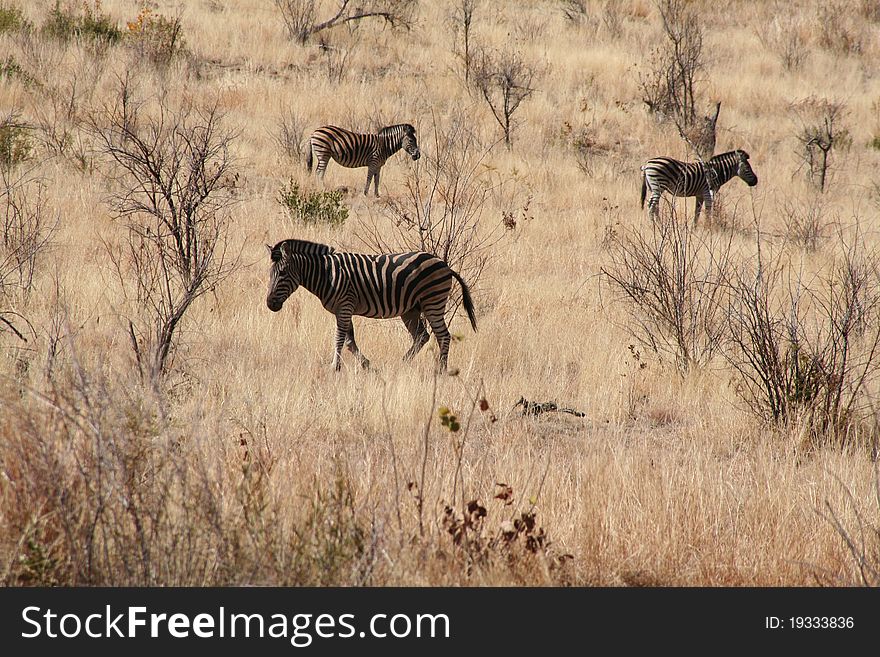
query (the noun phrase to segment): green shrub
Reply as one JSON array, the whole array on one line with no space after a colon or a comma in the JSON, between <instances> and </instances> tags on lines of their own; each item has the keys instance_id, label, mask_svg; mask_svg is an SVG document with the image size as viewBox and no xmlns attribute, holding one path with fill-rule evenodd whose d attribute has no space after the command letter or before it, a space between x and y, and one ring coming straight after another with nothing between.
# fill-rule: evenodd
<instances>
[{"instance_id":1,"label":"green shrub","mask_svg":"<svg viewBox=\"0 0 880 657\"><path fill-rule=\"evenodd\" d=\"M122 37L122 32L108 14L102 13L100 0L95 0L90 4L84 1L78 8L76 4L68 1L62 4L61 0L56 0L55 6L50 12L41 29L44 35L64 41L69 41L74 39L91 40L107 44L117 43Z\"/></svg>"},{"instance_id":2,"label":"green shrub","mask_svg":"<svg viewBox=\"0 0 880 657\"><path fill-rule=\"evenodd\" d=\"M24 17L23 13L18 7L12 6L8 6L4 3L0 5L0 34L8 32L23 30L29 30L31 26L29 22Z\"/></svg>"},{"instance_id":3,"label":"green shrub","mask_svg":"<svg viewBox=\"0 0 880 657\"><path fill-rule=\"evenodd\" d=\"M149 7L144 7L139 13L135 20L127 23L126 41L132 44L141 56L148 59L158 66L167 66L173 59L184 51L185 46L180 18L170 19L152 11Z\"/></svg>"},{"instance_id":4,"label":"green shrub","mask_svg":"<svg viewBox=\"0 0 880 657\"><path fill-rule=\"evenodd\" d=\"M880 150L880 134L876 135L874 135L872 139L869 143L869 144L872 148L876 150Z\"/></svg>"},{"instance_id":5,"label":"green shrub","mask_svg":"<svg viewBox=\"0 0 880 657\"><path fill-rule=\"evenodd\" d=\"M300 221L306 224L327 224L333 226L341 226L348 217L348 209L343 202L343 192L338 190L328 191L305 191L301 189L298 183L291 179L287 185L281 188L277 200L286 210L292 219Z\"/></svg>"},{"instance_id":6,"label":"green shrub","mask_svg":"<svg viewBox=\"0 0 880 657\"><path fill-rule=\"evenodd\" d=\"M22 82L25 86L29 86L36 85L36 79L20 66L13 56L9 56L0 63L0 78L16 78Z\"/></svg>"},{"instance_id":7,"label":"green shrub","mask_svg":"<svg viewBox=\"0 0 880 657\"><path fill-rule=\"evenodd\" d=\"M9 120L0 122L0 164L3 168L8 169L17 164L24 161L30 157L32 149L32 143L25 127Z\"/></svg>"}]
</instances>

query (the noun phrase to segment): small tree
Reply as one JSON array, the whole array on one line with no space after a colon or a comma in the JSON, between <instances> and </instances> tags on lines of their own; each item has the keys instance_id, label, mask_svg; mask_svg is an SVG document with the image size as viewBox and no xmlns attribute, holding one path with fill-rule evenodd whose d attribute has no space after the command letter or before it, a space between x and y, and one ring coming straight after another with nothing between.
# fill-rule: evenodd
<instances>
[{"instance_id":1,"label":"small tree","mask_svg":"<svg viewBox=\"0 0 880 657\"><path fill-rule=\"evenodd\" d=\"M336 13L321 22L318 18L318 0L274 0L276 6L279 10L290 38L302 44L306 43L316 34L334 27L355 23L368 18L380 19L393 26L410 27L412 19L412 12L418 0L368 0L364 2L349 0L338 0Z\"/></svg>"},{"instance_id":2,"label":"small tree","mask_svg":"<svg viewBox=\"0 0 880 657\"><path fill-rule=\"evenodd\" d=\"M847 111L843 103L810 97L793 105L792 108L798 128L797 137L799 148L798 154L802 161L802 166L806 165L809 179L821 192L825 191L831 166L831 151L849 147L852 141L849 131L843 126Z\"/></svg>"},{"instance_id":3,"label":"small tree","mask_svg":"<svg viewBox=\"0 0 880 657\"><path fill-rule=\"evenodd\" d=\"M92 119L92 126L101 148L113 164L110 174L115 186L110 205L116 217L126 227L127 239L123 246L108 245L108 252L125 290L131 290L147 317L129 324L131 340L141 374L155 383L165 374L181 321L193 302L221 282L231 271L236 261L227 257L228 207L234 202L233 191L237 180L229 150L234 135L222 127L222 114L216 104L200 107L185 99L180 107L171 107L166 95L160 97L153 113L135 99L127 80L122 82L114 104Z\"/></svg>"},{"instance_id":4,"label":"small tree","mask_svg":"<svg viewBox=\"0 0 880 657\"><path fill-rule=\"evenodd\" d=\"M461 38L461 46L455 53L461 60L464 66L464 73L465 83L469 84L470 80L473 52L473 36L472 31L476 10L479 5L479 0L456 0L449 18L455 39Z\"/></svg>"},{"instance_id":5,"label":"small tree","mask_svg":"<svg viewBox=\"0 0 880 657\"><path fill-rule=\"evenodd\" d=\"M473 84L489 107L495 119L503 131L505 143L510 149L514 114L522 103L537 90L532 86L537 73L535 68L526 63L518 52L509 50L496 53L482 51L477 59L473 73Z\"/></svg>"},{"instance_id":6,"label":"small tree","mask_svg":"<svg viewBox=\"0 0 880 657\"><path fill-rule=\"evenodd\" d=\"M689 128L696 119L698 73L702 70L703 34L695 10L684 0L656 0L662 23L665 39L665 45L654 52L649 70L646 75L639 74L644 102L652 113L664 118L673 116Z\"/></svg>"}]
</instances>

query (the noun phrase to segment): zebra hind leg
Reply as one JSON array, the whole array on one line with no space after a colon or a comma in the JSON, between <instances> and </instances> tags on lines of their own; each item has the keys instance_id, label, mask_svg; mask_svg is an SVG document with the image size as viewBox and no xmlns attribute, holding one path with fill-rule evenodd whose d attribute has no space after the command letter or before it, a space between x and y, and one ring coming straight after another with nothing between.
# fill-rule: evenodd
<instances>
[{"instance_id":1,"label":"zebra hind leg","mask_svg":"<svg viewBox=\"0 0 880 657\"><path fill-rule=\"evenodd\" d=\"M417 309L400 316L403 322L413 339L413 344L404 356L404 361L411 361L429 340L429 335L425 324L421 317L421 311Z\"/></svg>"},{"instance_id":2,"label":"zebra hind leg","mask_svg":"<svg viewBox=\"0 0 880 657\"><path fill-rule=\"evenodd\" d=\"M440 348L439 364L440 374L445 373L447 369L448 354L451 338L445 320L443 312L445 305L445 298L444 305L438 308L424 309L425 316L429 323Z\"/></svg>"}]
</instances>

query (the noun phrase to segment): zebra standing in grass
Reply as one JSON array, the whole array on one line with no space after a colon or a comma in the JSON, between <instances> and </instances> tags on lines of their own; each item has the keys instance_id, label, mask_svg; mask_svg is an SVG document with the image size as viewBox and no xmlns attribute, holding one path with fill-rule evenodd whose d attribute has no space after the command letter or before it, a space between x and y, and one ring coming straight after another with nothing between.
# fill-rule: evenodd
<instances>
[{"instance_id":1,"label":"zebra standing in grass","mask_svg":"<svg viewBox=\"0 0 880 657\"><path fill-rule=\"evenodd\" d=\"M365 369L370 363L356 345L352 322L352 315L380 318L400 317L414 340L404 357L405 361L411 360L430 339L422 315L431 327L440 347L440 371L445 373L450 342L450 334L443 316L453 277L461 284L464 307L475 332L476 323L470 291L464 280L441 259L426 252L373 255L337 253L331 246L289 238L269 248L271 260L270 280L266 303L271 311L278 312L287 298L301 285L318 297L324 307L336 316L336 332L333 364L337 372L341 366L341 352L344 345L353 353Z\"/></svg>"},{"instance_id":2,"label":"zebra standing in grass","mask_svg":"<svg viewBox=\"0 0 880 657\"><path fill-rule=\"evenodd\" d=\"M310 146L307 157L308 172L312 170L313 158L317 158L316 173L322 181L328 164L331 158L344 167L351 168L368 167L367 179L363 195L367 195L371 180L374 180L374 188L375 196L379 196L378 190L380 171L388 158L402 148L416 161L420 158L415 129L411 124L399 124L382 128L377 134L361 134L333 126L324 126L314 131L310 137Z\"/></svg>"},{"instance_id":3,"label":"zebra standing in grass","mask_svg":"<svg viewBox=\"0 0 880 657\"><path fill-rule=\"evenodd\" d=\"M659 157L650 160L641 167L642 174L641 207L644 208L647 189L651 189L651 196L648 202L649 212L653 219L657 214L659 202L662 192L667 191L678 197L696 197L695 224L705 201L707 215L711 214L715 194L721 186L737 175L750 186L755 186L759 180L749 164L749 154L741 149L729 152L713 156L705 165L701 162L683 162L667 157Z\"/></svg>"}]
</instances>

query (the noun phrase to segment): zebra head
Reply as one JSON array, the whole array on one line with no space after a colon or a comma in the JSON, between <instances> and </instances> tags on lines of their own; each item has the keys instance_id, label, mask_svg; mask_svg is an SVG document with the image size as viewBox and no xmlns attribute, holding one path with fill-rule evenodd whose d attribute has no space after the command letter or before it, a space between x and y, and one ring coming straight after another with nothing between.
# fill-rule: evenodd
<instances>
[{"instance_id":1,"label":"zebra head","mask_svg":"<svg viewBox=\"0 0 880 657\"><path fill-rule=\"evenodd\" d=\"M749 163L749 154L743 150L737 150L736 154L739 160L736 175L752 187L758 184L758 178L752 169Z\"/></svg>"},{"instance_id":2,"label":"zebra head","mask_svg":"<svg viewBox=\"0 0 880 657\"><path fill-rule=\"evenodd\" d=\"M402 148L411 156L414 161L420 159L420 150L418 146L415 129L411 124L403 124Z\"/></svg>"},{"instance_id":3,"label":"zebra head","mask_svg":"<svg viewBox=\"0 0 880 657\"><path fill-rule=\"evenodd\" d=\"M281 241L273 247L266 245L269 250L271 259L270 280L266 303L268 308L273 312L280 311L284 302L299 286L299 272L284 241Z\"/></svg>"}]
</instances>

